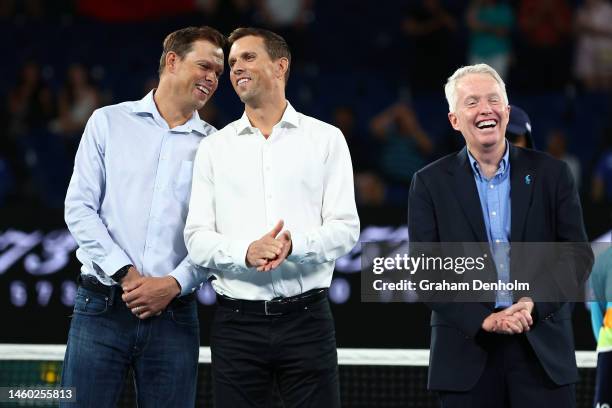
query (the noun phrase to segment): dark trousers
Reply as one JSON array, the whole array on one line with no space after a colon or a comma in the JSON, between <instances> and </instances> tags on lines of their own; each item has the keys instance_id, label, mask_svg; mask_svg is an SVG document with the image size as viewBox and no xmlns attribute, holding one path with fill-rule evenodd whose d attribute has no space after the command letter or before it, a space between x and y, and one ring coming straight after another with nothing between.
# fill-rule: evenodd
<instances>
[{"instance_id":1,"label":"dark trousers","mask_svg":"<svg viewBox=\"0 0 612 408\"><path fill-rule=\"evenodd\" d=\"M269 316L246 313L222 306L217 307L211 333L211 346L215 408L271 407L275 383L286 408L336 408L340 406L337 358L334 323L327 298L309 305L306 309L279 316Z\"/></svg>"},{"instance_id":2,"label":"dark trousers","mask_svg":"<svg viewBox=\"0 0 612 408\"><path fill-rule=\"evenodd\" d=\"M594 406L598 407L612 406L612 382L612 351L608 351L604 352L599 352L598 356L596 376L596 382Z\"/></svg>"},{"instance_id":3,"label":"dark trousers","mask_svg":"<svg viewBox=\"0 0 612 408\"><path fill-rule=\"evenodd\" d=\"M133 315L121 299L119 290L110 296L79 287L75 299L74 314L72 318L62 373L61 387L75 387L76 403L61 403L60 407L72 408L81 407L116 407L129 369L133 368L138 405L145 408L160 407L193 408L195 403L199 347L199 327L196 301L192 296L190 300L175 299L161 315L142 320Z\"/></svg>"},{"instance_id":4,"label":"dark trousers","mask_svg":"<svg viewBox=\"0 0 612 408\"><path fill-rule=\"evenodd\" d=\"M488 351L488 357L484 371L474 388L466 392L440 392L441 408L538 408L549 407L564 408L574 408L576 405L575 388L574 384L559 386L552 382L539 362L532 348L524 335L503 335L499 334L491 335L487 334L485 338L485 346Z\"/></svg>"}]
</instances>

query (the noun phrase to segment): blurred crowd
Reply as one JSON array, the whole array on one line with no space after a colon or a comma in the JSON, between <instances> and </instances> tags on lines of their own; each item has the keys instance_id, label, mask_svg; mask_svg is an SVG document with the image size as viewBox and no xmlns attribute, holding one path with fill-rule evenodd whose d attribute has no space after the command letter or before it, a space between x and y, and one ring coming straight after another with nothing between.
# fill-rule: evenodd
<instances>
[{"instance_id":1,"label":"blurred crowd","mask_svg":"<svg viewBox=\"0 0 612 408\"><path fill-rule=\"evenodd\" d=\"M155 86L157 64L164 34L182 26L208 24L227 34L236 26L254 25L267 27L286 37L294 55L288 91L289 98L299 110L335 124L343 131L352 154L358 203L362 206L405 206L412 173L433 160L462 147L461 136L450 129L442 87L447 76L459 66L483 61L494 67L506 81L511 103L520 105L530 117L536 147L568 162L585 202L612 204L612 3L608 0L476 0L470 1L418 0L375 6L369 1L262 0L92 1L0 0L0 33L13 40L3 45L9 63L0 72L0 113L3 125L0 129L0 208L30 203L51 208L61 208L79 139L91 112L103 105L138 99ZM224 75L217 94L200 115L218 128L239 117L241 107Z\"/></svg>"}]
</instances>

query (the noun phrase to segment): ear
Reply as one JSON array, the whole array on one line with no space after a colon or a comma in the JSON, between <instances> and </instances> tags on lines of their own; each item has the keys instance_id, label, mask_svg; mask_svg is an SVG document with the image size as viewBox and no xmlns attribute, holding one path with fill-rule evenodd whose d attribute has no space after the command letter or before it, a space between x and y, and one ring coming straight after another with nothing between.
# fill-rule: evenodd
<instances>
[{"instance_id":1,"label":"ear","mask_svg":"<svg viewBox=\"0 0 612 408\"><path fill-rule=\"evenodd\" d=\"M276 71L276 73L278 78L283 78L284 80L285 75L289 68L289 62L287 58L283 57L279 58L276 64L277 73Z\"/></svg>"},{"instance_id":2,"label":"ear","mask_svg":"<svg viewBox=\"0 0 612 408\"><path fill-rule=\"evenodd\" d=\"M171 73L175 72L177 63L179 59L178 55L175 52L171 51L167 53L166 58L166 70Z\"/></svg>"},{"instance_id":3,"label":"ear","mask_svg":"<svg viewBox=\"0 0 612 408\"><path fill-rule=\"evenodd\" d=\"M451 112L448 113L448 118L450 123L454 130L460 131L458 123L458 119L455 113Z\"/></svg>"}]
</instances>

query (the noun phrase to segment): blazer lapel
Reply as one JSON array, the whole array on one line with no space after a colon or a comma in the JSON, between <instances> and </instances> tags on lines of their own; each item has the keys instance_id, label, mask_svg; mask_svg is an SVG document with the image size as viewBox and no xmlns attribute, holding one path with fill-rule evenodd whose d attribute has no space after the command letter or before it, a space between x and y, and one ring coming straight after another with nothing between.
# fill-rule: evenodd
<instances>
[{"instance_id":1,"label":"blazer lapel","mask_svg":"<svg viewBox=\"0 0 612 408\"><path fill-rule=\"evenodd\" d=\"M473 230L477 242L488 242L482 211L480 200L473 173L470 164L466 146L457 155L456 165L451 170L454 176L454 189L458 200Z\"/></svg>"},{"instance_id":2,"label":"blazer lapel","mask_svg":"<svg viewBox=\"0 0 612 408\"><path fill-rule=\"evenodd\" d=\"M510 192L511 200L511 242L517 242L524 241L524 232L527 214L532 199L533 187L537 181L536 176L530 166L529 162L522 158L520 149L510 145L510 166L511 188Z\"/></svg>"}]
</instances>

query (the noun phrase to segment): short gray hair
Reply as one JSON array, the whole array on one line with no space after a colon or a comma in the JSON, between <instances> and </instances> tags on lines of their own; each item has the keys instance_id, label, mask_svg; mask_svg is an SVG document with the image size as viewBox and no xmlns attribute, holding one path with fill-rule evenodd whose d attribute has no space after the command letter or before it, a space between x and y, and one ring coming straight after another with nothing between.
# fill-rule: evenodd
<instances>
[{"instance_id":1,"label":"short gray hair","mask_svg":"<svg viewBox=\"0 0 612 408\"><path fill-rule=\"evenodd\" d=\"M457 100L456 99L456 89L458 81L463 77L470 74L487 74L493 77L499 85L503 94L504 102L508 105L509 103L503 79L499 75L492 67L483 63L472 65L464 66L456 70L451 77L449 77L444 87L446 99L449 106L449 112L454 112L456 107Z\"/></svg>"}]
</instances>

